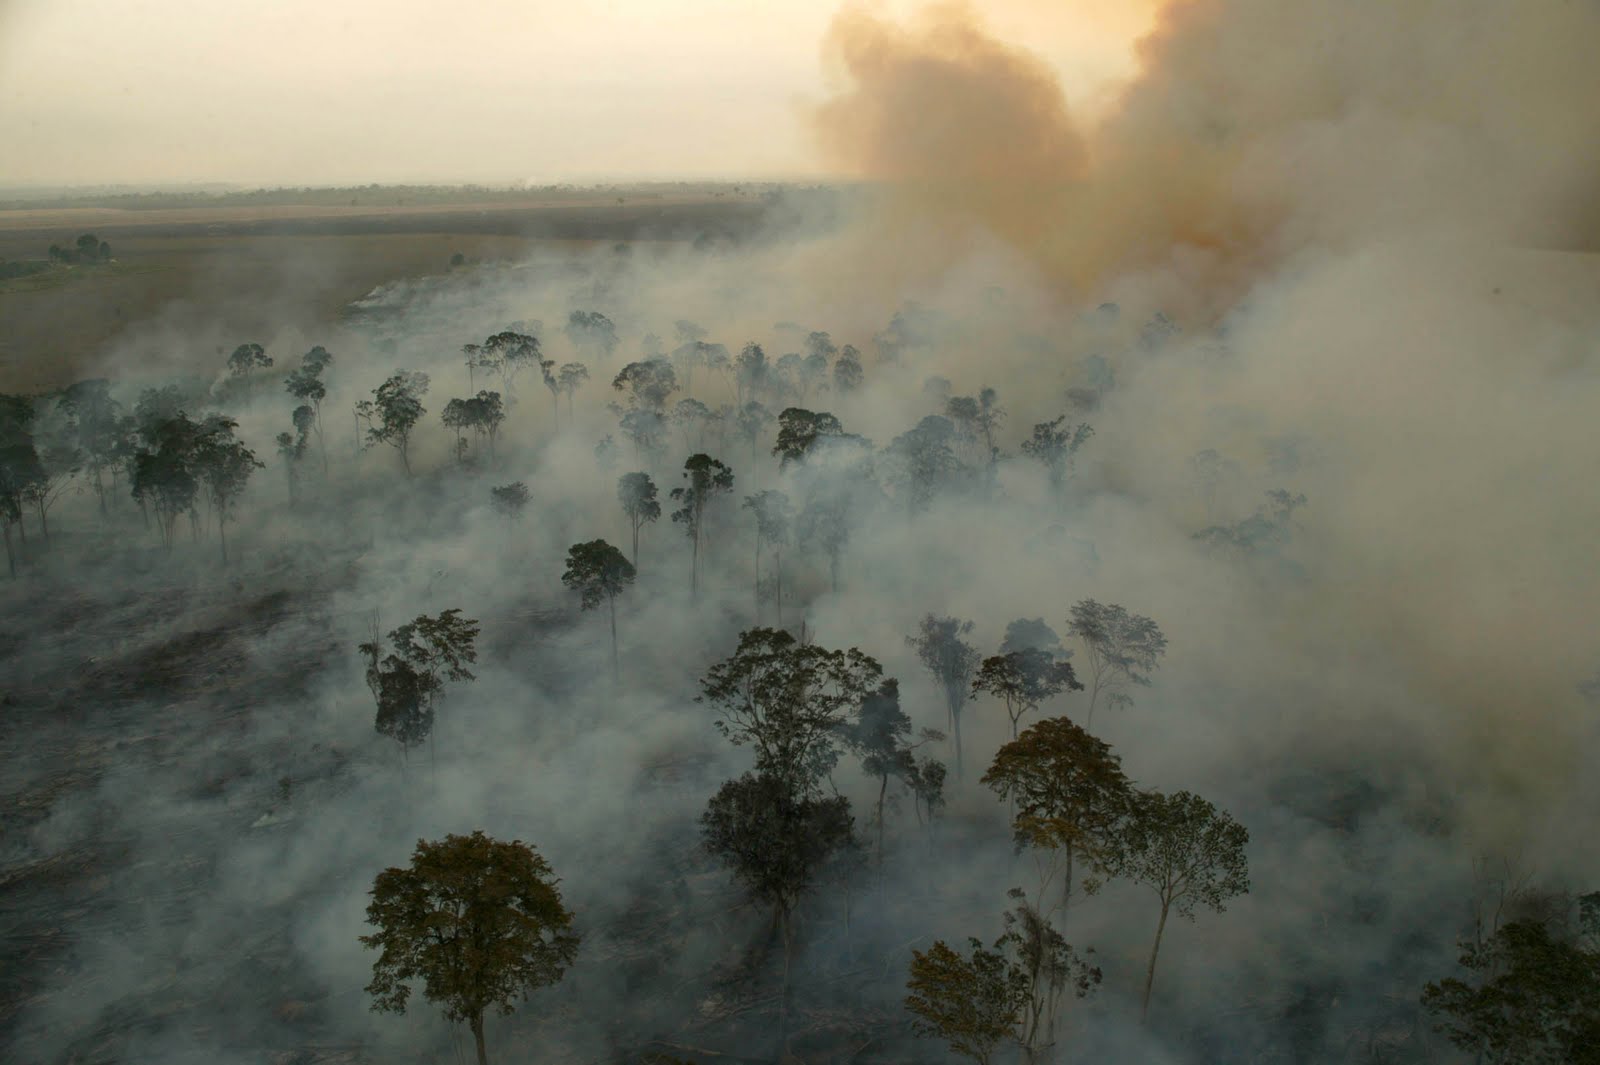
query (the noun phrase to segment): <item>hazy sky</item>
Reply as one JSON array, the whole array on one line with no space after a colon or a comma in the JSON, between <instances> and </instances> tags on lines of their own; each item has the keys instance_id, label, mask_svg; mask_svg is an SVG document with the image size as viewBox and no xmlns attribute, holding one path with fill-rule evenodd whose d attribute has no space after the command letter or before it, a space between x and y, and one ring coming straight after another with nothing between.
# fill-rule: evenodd
<instances>
[{"instance_id":1,"label":"hazy sky","mask_svg":"<svg viewBox=\"0 0 1600 1065\"><path fill-rule=\"evenodd\" d=\"M546 181L662 176L794 176L817 172L802 114L829 90L820 45L839 0L395 0L0 0L0 184L225 181L251 184L422 181ZM1131 43L1150 16L1148 0L991 0L980 7L997 34L1035 50L1058 68L1075 105L1085 107L1132 68ZM903 15L914 4L873 4L873 9Z\"/></svg>"}]
</instances>

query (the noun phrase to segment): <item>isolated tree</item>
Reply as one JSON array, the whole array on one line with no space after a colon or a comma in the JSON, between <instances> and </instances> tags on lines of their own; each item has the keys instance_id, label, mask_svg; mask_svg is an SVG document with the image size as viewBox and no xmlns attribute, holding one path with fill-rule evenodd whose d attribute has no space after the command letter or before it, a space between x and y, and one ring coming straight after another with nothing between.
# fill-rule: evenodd
<instances>
[{"instance_id":1,"label":"isolated tree","mask_svg":"<svg viewBox=\"0 0 1600 1065\"><path fill-rule=\"evenodd\" d=\"M1133 793L1129 814L1116 845L1109 853L1111 873L1154 889L1160 902L1160 915L1147 969L1142 1002L1142 1015L1147 1015L1158 954L1165 925L1172 910L1192 921L1199 904L1221 913L1229 899L1248 892L1250 884L1245 849L1250 838L1247 830L1224 811L1218 810L1212 803L1185 790L1169 796L1153 791Z\"/></svg>"},{"instance_id":2,"label":"isolated tree","mask_svg":"<svg viewBox=\"0 0 1600 1065\"><path fill-rule=\"evenodd\" d=\"M923 417L917 426L895 438L884 452L887 463L887 483L894 488L898 496L904 497L910 510L914 512L926 509L940 492L960 482L968 470L951 448L957 432L949 419L936 414Z\"/></svg>"},{"instance_id":3,"label":"isolated tree","mask_svg":"<svg viewBox=\"0 0 1600 1065\"><path fill-rule=\"evenodd\" d=\"M584 356L604 362L608 361L619 345L615 324L601 312L577 310L570 313L565 330L568 339Z\"/></svg>"},{"instance_id":4,"label":"isolated tree","mask_svg":"<svg viewBox=\"0 0 1600 1065\"><path fill-rule=\"evenodd\" d=\"M671 491L671 498L681 503L681 507L672 513L672 521L683 524L692 543L691 592L697 595L700 551L707 508L716 497L730 493L734 482L734 475L731 468L705 454L694 454L686 461L683 476L687 484Z\"/></svg>"},{"instance_id":5,"label":"isolated tree","mask_svg":"<svg viewBox=\"0 0 1600 1065\"><path fill-rule=\"evenodd\" d=\"M500 842L477 830L468 836L449 835L437 843L419 840L408 868L387 868L375 878L365 921L379 930L359 939L365 947L380 951L368 988L375 1011L405 1013L413 983L420 980L426 1000L438 1004L448 1021L466 1022L474 1037L478 1065L487 1065L483 1016L492 1008L508 1016L531 992L559 981L576 956L581 937L572 929L573 915L564 905L552 869L534 848L520 841Z\"/></svg>"},{"instance_id":6,"label":"isolated tree","mask_svg":"<svg viewBox=\"0 0 1600 1065\"><path fill-rule=\"evenodd\" d=\"M333 357L322 345L316 345L302 356L302 366L290 372L285 381L286 391L302 404L310 407L314 415L314 425L322 452L323 464L326 470L326 446L323 437L320 407L327 394L326 384L322 379L323 374L333 361Z\"/></svg>"},{"instance_id":7,"label":"isolated tree","mask_svg":"<svg viewBox=\"0 0 1600 1065\"><path fill-rule=\"evenodd\" d=\"M759 443L767 428L774 420L772 414L760 402L750 401L742 404L734 415L734 423L738 436L745 441L750 450L753 463L755 459Z\"/></svg>"},{"instance_id":8,"label":"isolated tree","mask_svg":"<svg viewBox=\"0 0 1600 1065\"><path fill-rule=\"evenodd\" d=\"M737 405L742 408L747 402L757 400L770 392L775 371L760 343L748 342L734 362Z\"/></svg>"},{"instance_id":9,"label":"isolated tree","mask_svg":"<svg viewBox=\"0 0 1600 1065\"><path fill-rule=\"evenodd\" d=\"M778 625L782 628L782 548L790 539L793 515L788 496L780 490L764 490L745 498L743 508L751 511L756 520L755 584L756 588L756 615L759 623L761 612L761 549L764 544L773 548L775 562L775 596Z\"/></svg>"},{"instance_id":10,"label":"isolated tree","mask_svg":"<svg viewBox=\"0 0 1600 1065\"><path fill-rule=\"evenodd\" d=\"M671 414L671 419L682 431L685 449L691 451L705 446L706 429L714 419L714 415L708 407L699 400L692 397L684 397L674 407Z\"/></svg>"},{"instance_id":11,"label":"isolated tree","mask_svg":"<svg viewBox=\"0 0 1600 1065\"><path fill-rule=\"evenodd\" d=\"M520 481L490 488L491 502L497 512L509 519L514 519L521 515L530 499L530 494L526 484Z\"/></svg>"},{"instance_id":12,"label":"isolated tree","mask_svg":"<svg viewBox=\"0 0 1600 1065\"><path fill-rule=\"evenodd\" d=\"M925 952L913 950L905 1007L918 1018L912 1026L916 1034L945 1040L951 1051L982 1065L991 1065L1001 1044L1018 1039L1018 1029L1029 999L1025 974L1005 956L1003 940L993 949L985 948L979 939L970 938L970 956L964 956L938 940Z\"/></svg>"},{"instance_id":13,"label":"isolated tree","mask_svg":"<svg viewBox=\"0 0 1600 1065\"><path fill-rule=\"evenodd\" d=\"M833 364L832 373L833 388L836 393L847 395L857 391L861 386L864 377L859 352L853 345L846 344L841 350L837 359Z\"/></svg>"},{"instance_id":14,"label":"isolated tree","mask_svg":"<svg viewBox=\"0 0 1600 1065\"><path fill-rule=\"evenodd\" d=\"M664 358L627 363L612 381L612 388L629 396L630 407L647 409L662 415L669 396L678 389L676 374L670 361Z\"/></svg>"},{"instance_id":15,"label":"isolated tree","mask_svg":"<svg viewBox=\"0 0 1600 1065\"><path fill-rule=\"evenodd\" d=\"M1021 443L1022 453L1039 462L1046 468L1051 488L1058 500L1062 497L1075 455L1093 434L1092 427L1086 423L1070 426L1066 424L1067 415L1062 415L1050 421L1034 424L1030 438Z\"/></svg>"},{"instance_id":16,"label":"isolated tree","mask_svg":"<svg viewBox=\"0 0 1600 1065\"><path fill-rule=\"evenodd\" d=\"M665 449L668 442L668 423L664 415L649 407L636 407L623 412L619 422L619 430L632 442L636 457L657 459Z\"/></svg>"},{"instance_id":17,"label":"isolated tree","mask_svg":"<svg viewBox=\"0 0 1600 1065\"><path fill-rule=\"evenodd\" d=\"M1438 1027L1455 1045L1486 1065L1600 1065L1600 892L1579 897L1577 929L1563 928L1562 922L1532 917L1505 923L1487 937L1461 943L1459 963L1465 973L1427 984L1421 995L1422 1006L1437 1019Z\"/></svg>"},{"instance_id":18,"label":"isolated tree","mask_svg":"<svg viewBox=\"0 0 1600 1065\"><path fill-rule=\"evenodd\" d=\"M1002 655L1015 651L1034 650L1046 651L1052 658L1063 659L1070 658L1073 652L1063 649L1059 634L1041 618L1018 618L1008 624L999 650Z\"/></svg>"},{"instance_id":19,"label":"isolated tree","mask_svg":"<svg viewBox=\"0 0 1600 1065\"><path fill-rule=\"evenodd\" d=\"M1084 686L1077 681L1070 663L1053 659L1047 651L1032 648L989 657L984 660L972 682L971 691L973 699L984 693L1003 702L1010 719L1012 739L1017 739L1020 718L1063 690L1083 690Z\"/></svg>"},{"instance_id":20,"label":"isolated tree","mask_svg":"<svg viewBox=\"0 0 1600 1065\"><path fill-rule=\"evenodd\" d=\"M757 899L772 907L775 925L785 946L780 1041L787 1021L794 939L794 912L801 898L812 888L824 866L842 852L855 847L854 827L847 799L841 796L823 797L795 787L788 778L758 771L726 782L712 798L701 818L704 849L733 871L735 878Z\"/></svg>"},{"instance_id":21,"label":"isolated tree","mask_svg":"<svg viewBox=\"0 0 1600 1065\"><path fill-rule=\"evenodd\" d=\"M252 343L239 344L226 361L230 372L235 378L243 378L247 384L256 369L270 368L274 361L260 344Z\"/></svg>"},{"instance_id":22,"label":"isolated tree","mask_svg":"<svg viewBox=\"0 0 1600 1065\"><path fill-rule=\"evenodd\" d=\"M945 696L949 723L955 742L957 778L962 776L961 712L967 700L971 681L982 661L981 652L962 638L972 632L975 623L951 617L938 617L930 612L921 620L917 634L907 637L907 644L915 650L920 660L939 684Z\"/></svg>"},{"instance_id":23,"label":"isolated tree","mask_svg":"<svg viewBox=\"0 0 1600 1065\"><path fill-rule=\"evenodd\" d=\"M1150 686L1150 675L1158 666L1158 660L1165 652L1167 641L1154 621L1147 617L1130 613L1117 604L1102 605L1091 598L1073 604L1068 621L1068 632L1079 639L1084 646L1090 698L1085 725L1092 726L1093 713L1099 697L1104 693L1112 705L1128 706L1132 701L1126 690L1131 686Z\"/></svg>"},{"instance_id":24,"label":"isolated tree","mask_svg":"<svg viewBox=\"0 0 1600 1065\"><path fill-rule=\"evenodd\" d=\"M524 368L541 365L542 359L541 344L537 337L512 330L506 330L490 336L480 345L469 345L463 349L469 356L469 370L474 365L499 375L505 394L515 396L514 379ZM469 387L476 385L469 377Z\"/></svg>"},{"instance_id":25,"label":"isolated tree","mask_svg":"<svg viewBox=\"0 0 1600 1065\"><path fill-rule=\"evenodd\" d=\"M969 939L970 956L964 956L937 940L928 952L913 951L906 1007L919 1018L912 1026L918 1034L944 1039L952 1051L986 1065L1002 1043L1015 1042L1026 1065L1048 1059L1054 1045L1056 1017L1067 995L1083 1000L1101 983L1102 972L1074 950L1043 915L1027 902L1020 891L1010 892L1019 904L1004 916L1005 932L990 949L975 938Z\"/></svg>"},{"instance_id":26,"label":"isolated tree","mask_svg":"<svg viewBox=\"0 0 1600 1065\"><path fill-rule=\"evenodd\" d=\"M943 740L943 734L935 730L923 729L919 741L911 742L912 723L901 707L897 680L888 677L861 700L855 721L848 724L844 732L845 743L859 756L864 773L880 782L875 805L876 855L877 865L882 868L886 823L885 808L890 780L899 780L914 789L920 771L914 752L925 743Z\"/></svg>"},{"instance_id":27,"label":"isolated tree","mask_svg":"<svg viewBox=\"0 0 1600 1065\"><path fill-rule=\"evenodd\" d=\"M391 651L385 656L375 630L372 639L357 648L368 662L366 678L378 704L375 726L379 733L398 740L404 751L433 735L434 705L446 681L461 682L476 679L467 666L476 662L476 639L480 632L477 620L461 617L461 610L452 607L435 617L421 615L388 633Z\"/></svg>"},{"instance_id":28,"label":"isolated tree","mask_svg":"<svg viewBox=\"0 0 1600 1065\"><path fill-rule=\"evenodd\" d=\"M998 458L998 451L994 442L994 435L1007 413L999 404L996 390L985 385L976 397L953 397L947 401L945 415L967 439L981 441L982 461L992 469Z\"/></svg>"},{"instance_id":29,"label":"isolated tree","mask_svg":"<svg viewBox=\"0 0 1600 1065\"><path fill-rule=\"evenodd\" d=\"M420 400L429 388L428 374L401 370L392 375L374 391L375 401L365 401L357 407L369 421L368 438L372 444L386 444L395 448L399 453L408 478L412 472L409 462L409 446L412 432L426 410Z\"/></svg>"},{"instance_id":30,"label":"isolated tree","mask_svg":"<svg viewBox=\"0 0 1600 1065\"><path fill-rule=\"evenodd\" d=\"M608 605L613 649L614 677L620 674L615 604L616 596L635 581L636 572L634 567L619 550L602 539L570 546L562 583L579 593L581 609L587 611L596 608L603 602Z\"/></svg>"},{"instance_id":31,"label":"isolated tree","mask_svg":"<svg viewBox=\"0 0 1600 1065\"><path fill-rule=\"evenodd\" d=\"M757 772L785 781L802 791L820 792L820 781L832 770L851 715L881 680L881 665L858 649L832 650L800 642L782 629L754 628L741 633L736 653L711 667L701 681L701 700L717 710L716 728L735 745L753 747Z\"/></svg>"},{"instance_id":32,"label":"isolated tree","mask_svg":"<svg viewBox=\"0 0 1600 1065\"><path fill-rule=\"evenodd\" d=\"M569 407L569 422L573 416L574 393L589 379L588 368L581 362L569 362L562 365L557 373L557 386L559 391L567 396Z\"/></svg>"},{"instance_id":33,"label":"isolated tree","mask_svg":"<svg viewBox=\"0 0 1600 1065\"><path fill-rule=\"evenodd\" d=\"M303 460L307 447L307 441L303 435L281 432L275 438L278 456L284 461L287 478L290 508L294 508L298 501L298 465ZM310 407L303 407L296 410L304 409L309 411Z\"/></svg>"},{"instance_id":34,"label":"isolated tree","mask_svg":"<svg viewBox=\"0 0 1600 1065\"><path fill-rule=\"evenodd\" d=\"M475 397L449 400L442 413L443 423L456 433L456 450L458 459L465 459L466 445L462 433L468 431L488 442L491 460L495 457L495 444L499 429L506 417L504 406L500 393L493 391L479 391Z\"/></svg>"},{"instance_id":35,"label":"isolated tree","mask_svg":"<svg viewBox=\"0 0 1600 1065\"><path fill-rule=\"evenodd\" d=\"M618 498L624 513L629 521L633 546L632 562L637 567L640 529L646 524L655 522L660 517L661 507L657 497L657 486L646 472L634 472L622 476L618 483Z\"/></svg>"},{"instance_id":36,"label":"isolated tree","mask_svg":"<svg viewBox=\"0 0 1600 1065\"><path fill-rule=\"evenodd\" d=\"M1107 875L1113 866L1120 832L1132 801L1131 787L1110 747L1066 718L1044 718L1001 747L981 782L1014 804L1013 833L1018 847L1029 846L1052 858L1042 869L1041 899L1058 871L1063 873L1059 907L1069 906L1077 871L1075 863L1081 860L1095 876Z\"/></svg>"}]
</instances>

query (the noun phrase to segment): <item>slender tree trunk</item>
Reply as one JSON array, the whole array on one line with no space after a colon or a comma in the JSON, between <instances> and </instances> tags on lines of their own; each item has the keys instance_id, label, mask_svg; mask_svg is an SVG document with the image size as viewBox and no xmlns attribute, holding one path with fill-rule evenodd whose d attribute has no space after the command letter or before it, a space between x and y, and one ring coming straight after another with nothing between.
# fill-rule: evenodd
<instances>
[{"instance_id":1,"label":"slender tree trunk","mask_svg":"<svg viewBox=\"0 0 1600 1065\"><path fill-rule=\"evenodd\" d=\"M962 745L960 715L960 709L952 699L948 704L949 716L955 747L957 777L958 781L963 778L962 761Z\"/></svg>"},{"instance_id":2,"label":"slender tree trunk","mask_svg":"<svg viewBox=\"0 0 1600 1065\"><path fill-rule=\"evenodd\" d=\"M781 566L781 546L775 549L775 588L777 619L779 629L783 628Z\"/></svg>"},{"instance_id":3,"label":"slender tree trunk","mask_svg":"<svg viewBox=\"0 0 1600 1065\"><path fill-rule=\"evenodd\" d=\"M758 627L761 623L760 572L761 537L758 529L755 550L755 576L754 583L755 605L755 620Z\"/></svg>"},{"instance_id":4,"label":"slender tree trunk","mask_svg":"<svg viewBox=\"0 0 1600 1065\"><path fill-rule=\"evenodd\" d=\"M481 1012L472 1017L469 1022L475 1042L477 1065L487 1065L488 1061L486 1051L483 1016Z\"/></svg>"},{"instance_id":5,"label":"slender tree trunk","mask_svg":"<svg viewBox=\"0 0 1600 1065\"><path fill-rule=\"evenodd\" d=\"M228 561L226 546L225 529L225 520L219 512L219 521L218 525L219 537L219 542L221 549L222 562L225 566Z\"/></svg>"},{"instance_id":6,"label":"slender tree trunk","mask_svg":"<svg viewBox=\"0 0 1600 1065\"><path fill-rule=\"evenodd\" d=\"M888 780L888 773L881 775L880 792L877 801L877 852L876 857L879 870L879 879L881 884L885 832L884 817L885 800Z\"/></svg>"},{"instance_id":7,"label":"slender tree trunk","mask_svg":"<svg viewBox=\"0 0 1600 1065\"><path fill-rule=\"evenodd\" d=\"M778 1057L780 1061L785 1057L791 995L792 949L792 917L787 908L780 907L782 933L784 953L783 977L780 1010Z\"/></svg>"},{"instance_id":8,"label":"slender tree trunk","mask_svg":"<svg viewBox=\"0 0 1600 1065\"><path fill-rule=\"evenodd\" d=\"M26 524L23 516L25 513L21 508L20 502L18 509L19 520L15 523L19 531L20 543L25 546L27 542L26 533Z\"/></svg>"},{"instance_id":9,"label":"slender tree trunk","mask_svg":"<svg viewBox=\"0 0 1600 1065\"><path fill-rule=\"evenodd\" d=\"M608 599L610 614L610 623L613 646L613 663L614 679L620 679L620 671L614 595L609 595Z\"/></svg>"},{"instance_id":10,"label":"slender tree trunk","mask_svg":"<svg viewBox=\"0 0 1600 1065\"><path fill-rule=\"evenodd\" d=\"M700 539L699 525L697 520L692 541L691 584L691 600L697 599L698 586L697 582L698 576L698 554Z\"/></svg>"},{"instance_id":11,"label":"slender tree trunk","mask_svg":"<svg viewBox=\"0 0 1600 1065\"><path fill-rule=\"evenodd\" d=\"M402 443L399 449L402 459L405 473L408 478L412 476L412 470L409 464L408 447L406 443Z\"/></svg>"},{"instance_id":12,"label":"slender tree trunk","mask_svg":"<svg viewBox=\"0 0 1600 1065\"><path fill-rule=\"evenodd\" d=\"M100 513L103 517L107 514L106 493L101 477L101 469L97 465L94 470L94 484L98 500Z\"/></svg>"},{"instance_id":13,"label":"slender tree trunk","mask_svg":"<svg viewBox=\"0 0 1600 1065\"><path fill-rule=\"evenodd\" d=\"M1148 965L1143 994L1141 1017L1142 1022L1147 1018L1158 954L1165 924L1168 918L1170 902L1163 900L1158 927Z\"/></svg>"},{"instance_id":14,"label":"slender tree trunk","mask_svg":"<svg viewBox=\"0 0 1600 1065\"><path fill-rule=\"evenodd\" d=\"M10 521L3 521L4 535L8 563L9 575L14 580L17 575L16 561L11 536Z\"/></svg>"},{"instance_id":15,"label":"slender tree trunk","mask_svg":"<svg viewBox=\"0 0 1600 1065\"><path fill-rule=\"evenodd\" d=\"M632 527L632 561L636 570L638 563L639 535L641 524L637 519L630 519Z\"/></svg>"}]
</instances>

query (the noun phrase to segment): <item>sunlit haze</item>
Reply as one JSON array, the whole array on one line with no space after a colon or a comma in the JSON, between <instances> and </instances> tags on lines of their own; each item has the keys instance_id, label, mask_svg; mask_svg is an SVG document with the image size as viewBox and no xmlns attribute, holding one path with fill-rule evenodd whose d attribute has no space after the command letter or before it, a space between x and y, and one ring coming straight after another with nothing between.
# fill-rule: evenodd
<instances>
[{"instance_id":1,"label":"sunlit haze","mask_svg":"<svg viewBox=\"0 0 1600 1065\"><path fill-rule=\"evenodd\" d=\"M539 182L671 177L789 177L820 172L800 113L828 87L819 44L839 6L836 0L618 0L600 5L520 0L462 0L446 5L418 0L284 0L269 4L183 0L76 0L15 0L0 4L0 142L8 145L0 183L85 184L219 181L246 184L444 181ZM1024 45L1055 66L1074 106L1089 108L1132 67L1132 43L1148 21L1150 4L1092 0L1053 4L1003 0L983 5L983 16L1001 38ZM911 5L877 5L871 9L898 15Z\"/></svg>"}]
</instances>

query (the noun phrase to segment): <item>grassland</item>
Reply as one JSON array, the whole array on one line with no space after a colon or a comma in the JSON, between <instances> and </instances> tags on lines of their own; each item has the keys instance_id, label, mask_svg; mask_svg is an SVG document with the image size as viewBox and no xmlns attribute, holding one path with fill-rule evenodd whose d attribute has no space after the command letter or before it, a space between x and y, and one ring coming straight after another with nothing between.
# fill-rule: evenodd
<instances>
[{"instance_id":1,"label":"grassland","mask_svg":"<svg viewBox=\"0 0 1600 1065\"><path fill-rule=\"evenodd\" d=\"M310 330L336 322L342 308L388 280L445 272L454 254L473 260L513 259L542 243L736 238L758 224L763 208L751 198L700 193L643 197L594 193L540 201L431 205L294 205L168 207L136 210L99 207L61 207L0 210L0 259L42 259L51 244L69 245L87 231L112 244L114 263L52 268L44 273L0 282L0 392L33 392L69 384L121 343L158 344L163 330L180 330L202 316L242 336L268 335L288 325Z\"/></svg>"}]
</instances>

